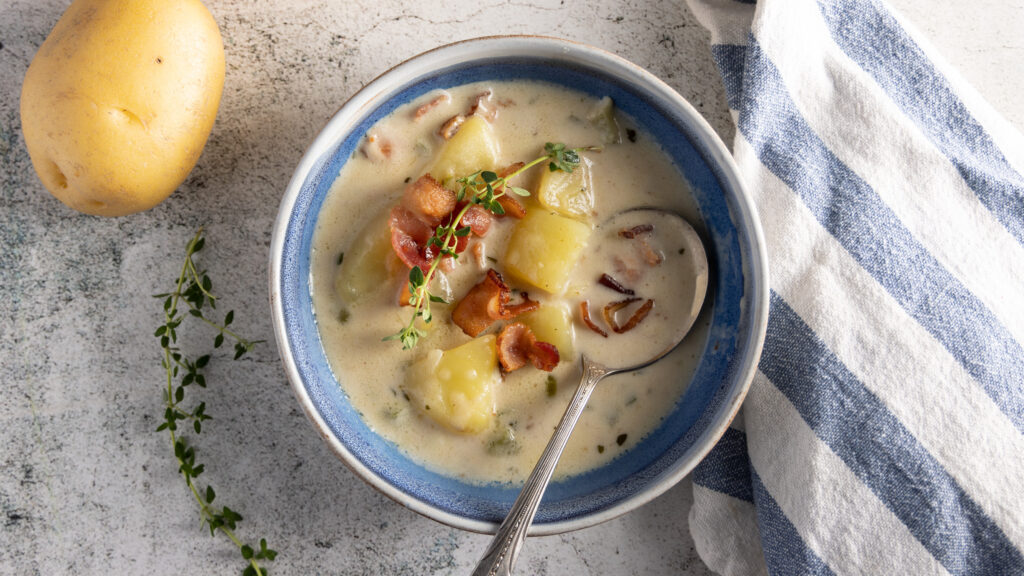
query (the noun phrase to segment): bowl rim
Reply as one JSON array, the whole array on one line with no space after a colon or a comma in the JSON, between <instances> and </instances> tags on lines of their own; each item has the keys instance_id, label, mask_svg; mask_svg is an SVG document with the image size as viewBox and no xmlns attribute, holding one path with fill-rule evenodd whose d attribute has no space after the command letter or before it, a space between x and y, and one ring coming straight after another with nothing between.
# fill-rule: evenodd
<instances>
[{"instance_id":1,"label":"bowl rim","mask_svg":"<svg viewBox=\"0 0 1024 576\"><path fill-rule=\"evenodd\" d=\"M696 450L690 458L682 459L663 472L645 488L604 509L574 518L530 526L529 535L550 535L586 528L620 516L653 500L678 483L709 453L735 417L751 385L764 342L769 307L767 254L764 236L753 200L728 149L710 125L695 108L671 87L651 73L626 59L600 48L576 41L540 35L496 35L467 39L443 45L412 56L386 70L354 93L330 118L304 153L292 176L282 197L272 230L268 270L269 297L275 340L292 391L310 422L334 454L354 473L385 496L422 515L449 526L477 533L494 534L499 523L467 518L439 508L399 489L364 465L331 431L309 396L295 361L288 337L280 289L282 257L288 223L303 183L321 157L330 151L337 141L332 136L401 81L406 73L413 77L436 68L422 65L450 54L466 53L448 65L488 59L465 48L505 45L522 53L560 51L568 60L587 68L610 69L627 73L687 118L696 138L703 144L711 162L717 163L722 186L736 191L737 217L746 227L754 252L746 254L751 269L745 276L744 298L749 312L748 345L736 351L740 357L734 381L738 383L727 390L722 409L693 443Z\"/></svg>"}]
</instances>

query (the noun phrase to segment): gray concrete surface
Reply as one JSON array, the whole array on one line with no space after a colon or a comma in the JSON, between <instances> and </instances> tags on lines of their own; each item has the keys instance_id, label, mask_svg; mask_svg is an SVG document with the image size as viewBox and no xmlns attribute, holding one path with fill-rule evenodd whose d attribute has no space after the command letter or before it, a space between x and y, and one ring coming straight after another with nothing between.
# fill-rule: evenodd
<instances>
[{"instance_id":1,"label":"gray concrete surface","mask_svg":"<svg viewBox=\"0 0 1024 576\"><path fill-rule=\"evenodd\" d=\"M224 305L234 308L239 331L270 342L239 363L217 355L208 369L209 388L199 394L214 417L198 441L200 457L209 466L202 479L215 485L219 499L246 516L237 533L246 540L264 536L280 554L272 569L279 574L466 574L487 539L441 526L383 498L348 471L316 437L291 394L274 348L266 297L266 255L277 204L294 167L309 142L340 104L377 73L423 50L454 40L495 33L539 33L589 42L618 53L658 74L698 107L728 142L732 134L723 91L708 53L706 33L678 1L663 0L404 3L396 0L333 2L325 0L208 0L224 36L228 60L226 87L217 124L198 166L172 198L149 212L118 219L100 219L71 212L45 192L31 168L21 135L18 106L22 77L33 55L67 4L67 0L0 0L0 401L0 574L238 574L242 565L233 546L200 530L196 506L177 473L166 435L153 432L162 411L162 377L154 331L161 309L149 294L166 290L176 276L184 243L200 225L207 229L208 247L203 256ZM576 533L529 540L520 564L523 574L707 574L694 549L685 518L692 499L686 480L654 502L622 518ZM901 0L895 2L1018 128L1024 125L1024 81L1019 63L1024 52L1024 3L989 0L972 3ZM191 350L204 350L210 334L197 330L184 343Z\"/></svg>"}]
</instances>

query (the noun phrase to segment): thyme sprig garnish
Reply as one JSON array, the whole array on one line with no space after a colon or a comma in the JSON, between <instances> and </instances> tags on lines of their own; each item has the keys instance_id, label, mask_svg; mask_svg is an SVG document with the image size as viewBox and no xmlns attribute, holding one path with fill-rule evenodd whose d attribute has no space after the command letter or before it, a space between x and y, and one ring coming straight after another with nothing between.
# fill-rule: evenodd
<instances>
[{"instance_id":1,"label":"thyme sprig garnish","mask_svg":"<svg viewBox=\"0 0 1024 576\"><path fill-rule=\"evenodd\" d=\"M508 183L513 179L533 167L546 162L550 171L560 171L571 173L580 163L579 152L596 151L598 147L567 148L565 143L545 143L545 154L524 165L511 173L503 176L491 171L481 170L455 180L460 185L456 201L466 203L449 224L438 226L428 242L428 246L436 246L440 249L425 273L418 265L410 269L408 287L410 295L409 304L413 309L413 313L407 325L396 333L384 338L385 341L400 340L405 350L413 349L425 332L416 326L416 320L421 317L424 323L432 322L431 303L447 303L444 299L429 292L429 286L442 259L448 255L457 260L458 256L455 250L458 238L468 236L471 231L469 226L457 226L471 206L477 205L500 217L505 211L498 199L510 192L516 195L525 197L530 195L529 191Z\"/></svg>"},{"instance_id":2,"label":"thyme sprig garnish","mask_svg":"<svg viewBox=\"0 0 1024 576\"><path fill-rule=\"evenodd\" d=\"M190 422L196 435L201 434L203 423L212 418L206 412L206 405L203 401L190 410L184 407L186 389L193 384L201 388L207 387L205 377L201 371L210 361L210 354L191 360L176 346L178 330L186 316L178 308L182 304L190 317L200 320L215 329L214 348L222 347L226 337L234 341L234 359L238 360L262 341L245 339L230 329L234 316L234 311L228 311L220 323L209 316L216 307L217 298L212 294L212 282L207 273L196 266L193 256L204 248L205 240L200 229L188 243L185 258L173 291L153 296L163 300L164 322L153 333L159 340L163 355L161 364L166 373L166 381L164 421L157 428L158 433L167 429L181 475L199 505L201 525L209 528L212 537L219 530L237 547L246 563L242 576L267 576L268 570L260 565L260 560L273 561L277 552L267 547L266 539L261 538L257 548L244 543L233 533L243 516L226 506L213 507L216 494L212 486L208 485L202 491L195 481L205 470L204 464L196 462L196 451L179 432L179 423Z\"/></svg>"}]
</instances>

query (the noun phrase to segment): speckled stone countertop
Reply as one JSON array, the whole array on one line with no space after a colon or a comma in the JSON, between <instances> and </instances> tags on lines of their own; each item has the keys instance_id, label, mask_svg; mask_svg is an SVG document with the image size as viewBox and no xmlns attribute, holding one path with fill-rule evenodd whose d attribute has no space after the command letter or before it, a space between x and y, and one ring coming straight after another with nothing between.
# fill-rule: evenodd
<instances>
[{"instance_id":1,"label":"speckled stone countertop","mask_svg":"<svg viewBox=\"0 0 1024 576\"><path fill-rule=\"evenodd\" d=\"M154 432L162 412L160 351L151 335L162 310L150 294L166 290L176 276L184 244L201 225L209 237L203 257L224 305L235 309L238 331L269 341L239 363L217 356L208 367L209 388L200 394L214 416L197 443L207 470L202 479L216 485L219 498L246 516L238 531L243 538L265 536L280 554L273 567L278 574L467 574L488 538L441 526L389 501L349 472L319 440L294 400L274 347L267 300L267 250L278 201L304 149L342 102L381 71L419 52L454 40L496 33L535 33L585 41L618 53L662 77L700 110L728 143L733 133L720 82L707 49L708 36L679 0L477 2L465 0L438 2L290 0L207 0L222 30L228 59L226 86L217 122L199 165L170 199L151 211L115 220L74 214L44 191L31 168L21 133L18 105L22 79L31 58L65 8L68 0L0 0L0 451L0 574L237 574L243 566L233 546L200 530L196 505L177 474L167 436ZM691 501L690 483L685 480L656 501L621 518L579 532L529 540L519 564L522 574L707 574L693 547L686 520ZM1024 1L898 0L894 2L1013 124L1024 128ZM184 343L202 351L209 336Z\"/></svg>"}]
</instances>

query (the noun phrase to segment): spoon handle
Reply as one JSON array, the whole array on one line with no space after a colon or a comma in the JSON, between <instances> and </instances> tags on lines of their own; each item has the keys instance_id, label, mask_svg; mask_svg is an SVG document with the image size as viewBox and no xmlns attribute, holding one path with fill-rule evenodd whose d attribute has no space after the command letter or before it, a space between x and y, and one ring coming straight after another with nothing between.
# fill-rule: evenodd
<instances>
[{"instance_id":1,"label":"spoon handle","mask_svg":"<svg viewBox=\"0 0 1024 576\"><path fill-rule=\"evenodd\" d=\"M606 376L616 372L583 356L582 360L583 370L580 383L560 422L511 509L473 572L472 576L510 576L514 565L553 472L576 423L583 411L597 383Z\"/></svg>"}]
</instances>

